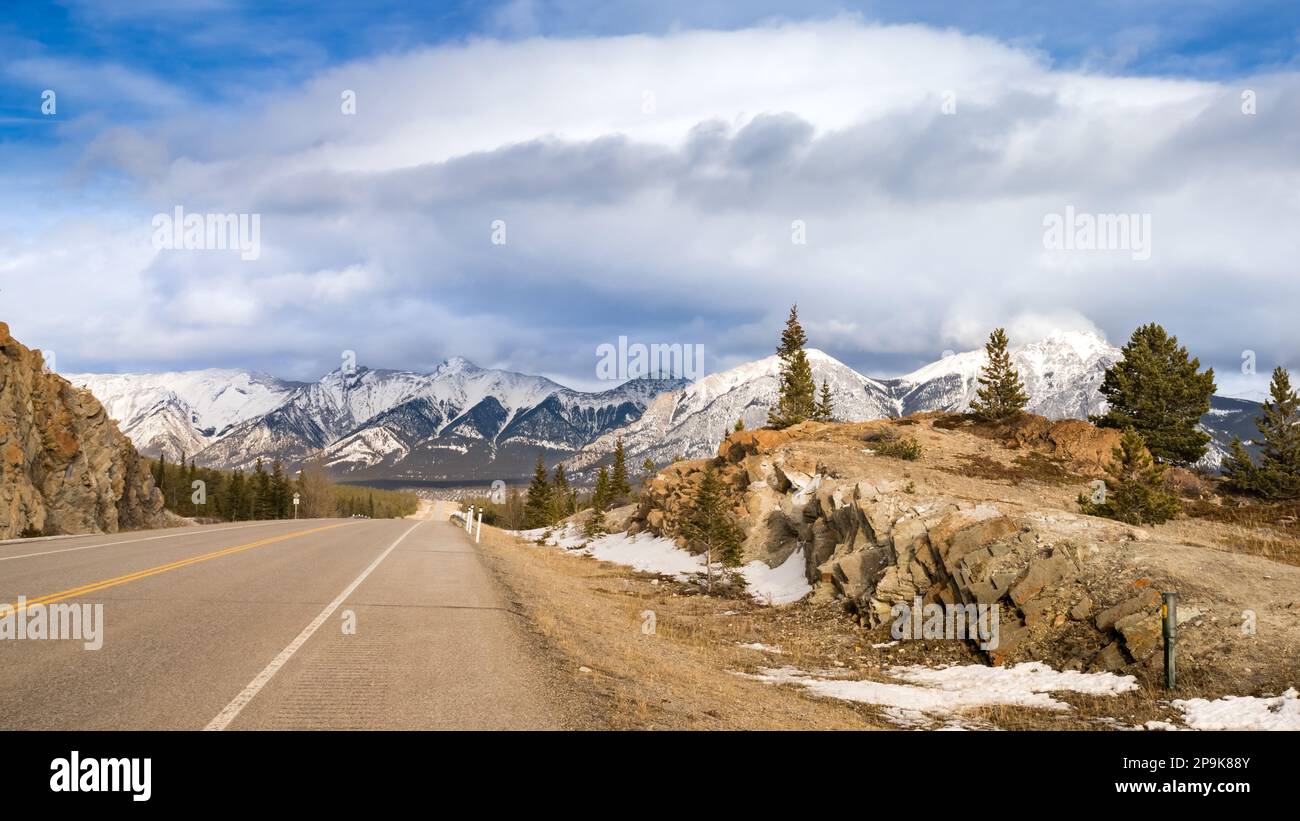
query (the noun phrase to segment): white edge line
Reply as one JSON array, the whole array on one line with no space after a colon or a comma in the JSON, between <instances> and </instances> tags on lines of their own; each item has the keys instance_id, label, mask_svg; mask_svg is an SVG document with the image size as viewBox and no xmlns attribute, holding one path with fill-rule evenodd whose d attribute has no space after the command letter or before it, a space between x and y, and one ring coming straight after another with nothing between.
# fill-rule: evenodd
<instances>
[{"instance_id":1,"label":"white edge line","mask_svg":"<svg viewBox=\"0 0 1300 821\"><path fill-rule=\"evenodd\" d=\"M295 653L301 648L330 616L405 538L425 521L421 520L406 531L391 544L355 579L285 648L214 718L204 727L204 731L219 731L225 729Z\"/></svg>"},{"instance_id":2,"label":"white edge line","mask_svg":"<svg viewBox=\"0 0 1300 821\"><path fill-rule=\"evenodd\" d=\"M155 536L88 545L12 556L0 556L0 561L12 560L78 551L89 549L106 547L171 538L204 534L218 533L283 523L291 520L277 520L267 522L230 527L199 530L191 530L187 528L177 528L178 532L171 533Z\"/></svg>"}]
</instances>

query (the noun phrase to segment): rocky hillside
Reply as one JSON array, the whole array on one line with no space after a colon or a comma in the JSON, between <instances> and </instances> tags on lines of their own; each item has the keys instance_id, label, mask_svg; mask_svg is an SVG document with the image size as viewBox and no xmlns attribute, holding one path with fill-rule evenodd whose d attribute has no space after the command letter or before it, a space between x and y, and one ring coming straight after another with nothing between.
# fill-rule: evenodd
<instances>
[{"instance_id":1,"label":"rocky hillside","mask_svg":"<svg viewBox=\"0 0 1300 821\"><path fill-rule=\"evenodd\" d=\"M134 447L89 391L78 389L59 376L47 372L41 353L25 347L11 337L8 326L0 321L0 539L29 535L108 532L163 524L163 499Z\"/></svg>"},{"instance_id":2,"label":"rocky hillside","mask_svg":"<svg viewBox=\"0 0 1300 821\"><path fill-rule=\"evenodd\" d=\"M895 604L985 604L1000 608L1000 641L988 658L995 663L1043 660L1060 669L1123 670L1154 679L1160 671L1159 590L1177 590L1180 595L1180 657L1188 676L1231 675L1243 666L1284 679L1300 660L1300 568L1233 551L1242 536L1212 522L1187 519L1147 530L1080 514L1074 498L1102 473L1118 434L1075 420L1052 421L1031 414L1009 427L991 428L954 415L924 414L899 419L850 424L806 423L786 431L744 431L726 437L716 458L673 464L654 479L628 529L672 536L706 469L718 470L746 534L746 560L761 559L775 567L800 551L817 598L838 600L867 630L889 624ZM904 438L920 443L920 457L911 461L881 454ZM1258 619L1258 629L1245 637L1242 612Z\"/></svg>"}]
</instances>

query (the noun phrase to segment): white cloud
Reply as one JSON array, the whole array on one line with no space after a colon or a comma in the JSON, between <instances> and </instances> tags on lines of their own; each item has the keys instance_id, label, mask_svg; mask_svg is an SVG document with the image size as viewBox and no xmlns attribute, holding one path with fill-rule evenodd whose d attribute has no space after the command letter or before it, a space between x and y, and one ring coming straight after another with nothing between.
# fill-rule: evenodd
<instances>
[{"instance_id":1,"label":"white cloud","mask_svg":"<svg viewBox=\"0 0 1300 821\"><path fill-rule=\"evenodd\" d=\"M140 182L138 201L113 201L114 225L182 205L188 210L262 213L263 257L246 265L219 254L139 254L134 231L49 232L29 243L75 256L73 264L0 238L24 256L24 298L43 305L76 287L76 305L123 304L124 310L56 331L29 319L44 334L131 339L143 315L185 341L166 356L186 351L239 366L250 350L303 367L333 367L338 347L366 348L384 365L413 367L451 352L522 369L583 375L594 344L622 333L705 344L717 366L768 353L789 303L797 300L818 344L870 369L874 353L927 361L946 348L979 345L994 324L1023 339L1057 327L1099 326L1117 343L1139 322L1162 321L1207 362L1249 347L1277 359L1300 343L1288 311L1297 298L1292 242L1300 174L1300 79L1290 73L1248 79L1261 101L1257 116L1242 115L1236 85L1055 71L1038 54L983 38L913 26L882 27L846 18L735 31L561 40L477 40L337 66L290 93L265 93L240 109L192 110L147 133L107 132L87 150L87 168L114 162ZM1128 253L1050 251L1042 245L1043 216L1069 207L1095 213L1149 213L1154 227L1151 260L1138 263ZM495 218L509 225L505 247L488 241ZM84 271L112 261L112 277L88 282ZM339 112L344 89L357 92L357 115ZM790 242L792 220L806 223L807 245ZM942 113L945 92L955 93L956 114ZM514 26L527 25L526 7L517 6Z\"/></svg>"}]
</instances>

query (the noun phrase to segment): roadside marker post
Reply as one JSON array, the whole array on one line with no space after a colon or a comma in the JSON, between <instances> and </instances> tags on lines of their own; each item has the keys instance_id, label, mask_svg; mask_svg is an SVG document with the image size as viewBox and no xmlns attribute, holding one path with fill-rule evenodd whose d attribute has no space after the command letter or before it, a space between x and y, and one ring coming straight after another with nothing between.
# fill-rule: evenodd
<instances>
[{"instance_id":1,"label":"roadside marker post","mask_svg":"<svg viewBox=\"0 0 1300 821\"><path fill-rule=\"evenodd\" d=\"M480 542L483 513L481 509L478 514L477 525L475 536L475 540L476 544Z\"/></svg>"},{"instance_id":2,"label":"roadside marker post","mask_svg":"<svg viewBox=\"0 0 1300 821\"><path fill-rule=\"evenodd\" d=\"M1176 679L1175 651L1177 632L1177 620L1176 616L1177 598L1177 592L1163 592L1162 597L1162 606L1161 611L1163 626L1165 681L1166 689L1175 689Z\"/></svg>"},{"instance_id":3,"label":"roadside marker post","mask_svg":"<svg viewBox=\"0 0 1300 821\"><path fill-rule=\"evenodd\" d=\"M294 515L295 521L298 517L298 512L300 501L300 496L298 493L294 493L293 497Z\"/></svg>"}]
</instances>

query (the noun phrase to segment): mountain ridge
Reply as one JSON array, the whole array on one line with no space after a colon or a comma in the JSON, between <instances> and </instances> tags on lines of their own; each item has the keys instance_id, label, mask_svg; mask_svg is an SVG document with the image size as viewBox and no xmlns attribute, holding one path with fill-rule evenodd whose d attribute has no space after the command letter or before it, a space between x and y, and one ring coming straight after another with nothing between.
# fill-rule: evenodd
<instances>
[{"instance_id":1,"label":"mountain ridge","mask_svg":"<svg viewBox=\"0 0 1300 821\"><path fill-rule=\"evenodd\" d=\"M94 392L142 452L177 458L183 453L211 466L246 469L259 459L280 459L292 468L319 452L334 473L352 480L437 480L500 478L511 482L529 474L539 452L549 464L561 462L580 479L590 479L599 463L607 463L617 438L623 438L630 466L649 458L657 464L710 455L739 418L749 427L761 427L778 392L779 360L774 354L695 380L633 379L603 391L578 391L543 377L478 366L461 356L448 357L430 373L362 367L334 370L315 382L294 382L255 372L223 369L155 374L69 374L67 379ZM817 348L807 352L817 384L828 382L838 419L858 421L929 411L965 411L976 392L978 374L986 358L983 349L954 353L895 378L868 377ZM1059 330L1011 349L1030 398L1029 411L1051 418L1084 418L1106 407L1098 391L1105 370L1123 354L1096 332ZM1214 405L1203 421L1213 440L1204 465L1216 469L1232 436L1247 429L1257 403L1214 396Z\"/></svg>"}]
</instances>

